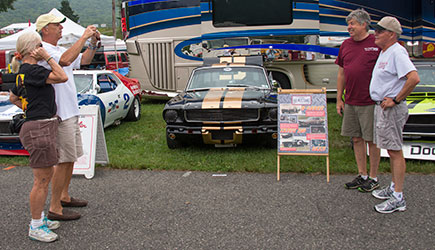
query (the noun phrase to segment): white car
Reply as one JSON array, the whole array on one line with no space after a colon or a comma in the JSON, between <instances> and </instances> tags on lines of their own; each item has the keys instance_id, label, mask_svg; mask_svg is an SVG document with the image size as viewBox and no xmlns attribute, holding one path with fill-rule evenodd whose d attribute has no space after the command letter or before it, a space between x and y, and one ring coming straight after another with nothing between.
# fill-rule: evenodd
<instances>
[{"instance_id":1,"label":"white car","mask_svg":"<svg viewBox=\"0 0 435 250\"><path fill-rule=\"evenodd\" d=\"M99 104L103 123L105 128L113 124L119 124L122 119L136 121L140 119L140 113L141 109L140 100L140 86L137 80L125 77L115 72L107 70L78 70L74 72L74 79L76 86L78 95L77 95L79 105Z\"/></svg>"},{"instance_id":2,"label":"white car","mask_svg":"<svg viewBox=\"0 0 435 250\"><path fill-rule=\"evenodd\" d=\"M141 107L140 85L137 80L125 77L116 72L108 70L79 70L74 72L74 78L77 89L77 95L79 107L85 105L99 105L103 124L105 128L113 124L119 124L122 119L137 121L140 119ZM22 113L21 109L14 105L9 100L9 94L5 89L1 89L5 91L0 92L0 155L28 155L28 153L22 146L17 133L12 133L8 126L12 118L15 114Z\"/></svg>"}]
</instances>

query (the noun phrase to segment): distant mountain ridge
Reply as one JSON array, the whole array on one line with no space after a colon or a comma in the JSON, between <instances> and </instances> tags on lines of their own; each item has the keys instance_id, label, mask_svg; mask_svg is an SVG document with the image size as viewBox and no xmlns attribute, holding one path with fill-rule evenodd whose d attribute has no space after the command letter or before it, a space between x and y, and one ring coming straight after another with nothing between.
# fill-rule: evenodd
<instances>
[{"instance_id":1,"label":"distant mountain ridge","mask_svg":"<svg viewBox=\"0 0 435 250\"><path fill-rule=\"evenodd\" d=\"M24 23L29 21L33 23L40 14L49 12L52 8L56 8L59 10L61 7L61 0L16 0L13 4L15 10L10 10L7 12L0 13L0 27L4 27L13 23ZM86 26L90 24L105 24L110 28L112 25L112 0L69 0L70 5L74 12L76 14L80 17L79 22L82 26ZM116 7L117 16L120 10Z\"/></svg>"}]
</instances>

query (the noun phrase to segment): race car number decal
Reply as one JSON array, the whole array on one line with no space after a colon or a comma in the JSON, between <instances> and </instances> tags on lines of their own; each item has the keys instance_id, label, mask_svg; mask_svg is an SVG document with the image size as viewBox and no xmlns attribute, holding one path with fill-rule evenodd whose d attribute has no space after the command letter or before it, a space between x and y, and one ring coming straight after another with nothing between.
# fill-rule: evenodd
<instances>
[{"instance_id":1,"label":"race car number decal","mask_svg":"<svg viewBox=\"0 0 435 250\"><path fill-rule=\"evenodd\" d=\"M125 99L124 109L128 109L129 105L129 102L130 98L128 94L129 93L124 93L124 101Z\"/></svg>"}]
</instances>

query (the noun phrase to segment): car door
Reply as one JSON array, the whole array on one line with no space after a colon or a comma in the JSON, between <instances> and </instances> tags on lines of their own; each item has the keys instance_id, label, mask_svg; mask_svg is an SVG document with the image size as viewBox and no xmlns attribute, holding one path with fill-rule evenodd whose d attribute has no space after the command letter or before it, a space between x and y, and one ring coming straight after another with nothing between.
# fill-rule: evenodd
<instances>
[{"instance_id":1,"label":"car door","mask_svg":"<svg viewBox=\"0 0 435 250\"><path fill-rule=\"evenodd\" d=\"M105 108L106 115L105 126L106 127L112 124L117 120L123 119L127 114L131 104L133 100L133 96L130 90L124 86L124 84L112 73L106 73L102 74L99 74L97 78L97 83L100 88L98 96L104 104Z\"/></svg>"},{"instance_id":2,"label":"car door","mask_svg":"<svg viewBox=\"0 0 435 250\"><path fill-rule=\"evenodd\" d=\"M97 75L97 83L99 86L99 92L97 95L103 103L105 108L105 127L109 126L115 122L118 118L119 120L121 115L119 109L122 96L117 92L119 92L117 83L110 77L109 73L102 73Z\"/></svg>"}]
</instances>

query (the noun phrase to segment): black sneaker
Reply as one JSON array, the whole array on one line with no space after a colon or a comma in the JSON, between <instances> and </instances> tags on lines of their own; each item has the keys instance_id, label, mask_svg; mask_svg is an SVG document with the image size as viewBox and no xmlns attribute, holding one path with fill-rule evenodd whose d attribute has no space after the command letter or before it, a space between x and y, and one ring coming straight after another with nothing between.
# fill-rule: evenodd
<instances>
[{"instance_id":1,"label":"black sneaker","mask_svg":"<svg viewBox=\"0 0 435 250\"><path fill-rule=\"evenodd\" d=\"M364 183L368 181L368 177L367 180L364 180L359 174L354 180L345 184L345 188L350 189L356 189L363 185Z\"/></svg>"},{"instance_id":2,"label":"black sneaker","mask_svg":"<svg viewBox=\"0 0 435 250\"><path fill-rule=\"evenodd\" d=\"M375 179L368 178L368 181L365 181L358 189L359 191L364 192L370 192L380 187L378 181L373 180Z\"/></svg>"}]
</instances>

